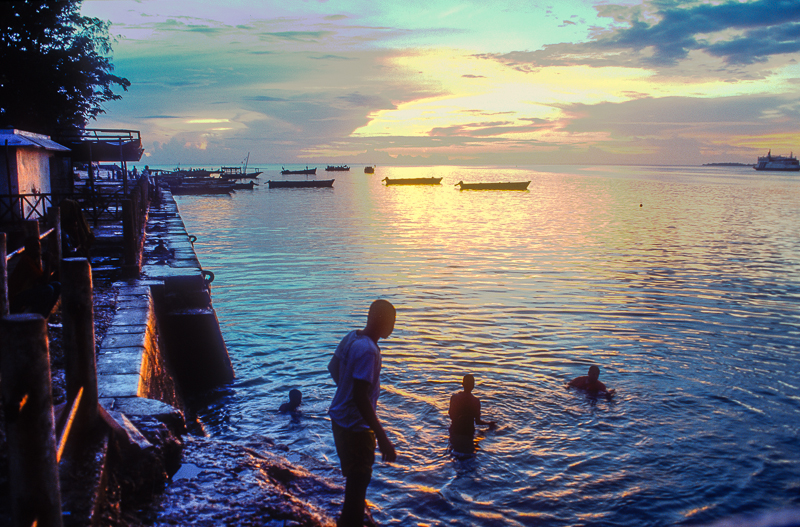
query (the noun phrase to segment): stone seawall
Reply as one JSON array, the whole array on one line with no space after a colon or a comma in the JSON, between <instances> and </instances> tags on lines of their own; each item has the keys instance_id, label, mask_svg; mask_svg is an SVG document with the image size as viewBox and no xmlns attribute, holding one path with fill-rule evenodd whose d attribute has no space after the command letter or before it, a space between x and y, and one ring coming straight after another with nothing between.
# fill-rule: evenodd
<instances>
[{"instance_id":1,"label":"stone seawall","mask_svg":"<svg viewBox=\"0 0 800 527\"><path fill-rule=\"evenodd\" d=\"M137 449L122 445L120 459L107 461L97 499L108 502L116 497L118 505L99 504L94 510L104 510L103 516L116 516L115 525L267 525L333 526L343 495L340 473L333 467L264 438L251 438L242 442L219 441L186 434L184 388L196 386L191 377L207 376L193 366L186 371L179 371L187 350L176 350L175 340L188 340L193 363L209 361L216 372L221 360L231 366L211 303L209 283L214 275L203 271L173 197L162 189L149 210L141 278L116 282L117 310L97 355L98 389L101 406L139 441ZM203 341L211 341L211 360L195 359L195 342L180 336L187 326L186 317L194 320L205 333L218 334L221 345L203 335ZM152 460L154 450L160 457L178 457L177 464L165 458L155 462L156 470L142 470L142 460ZM150 425L156 421L170 430L170 439ZM146 493L146 501L124 497L141 495L141 488L155 489ZM302 460L302 467L287 461L286 455ZM93 519L93 525L105 524L101 517ZM174 455L174 444L180 445L178 456ZM205 290L198 290L197 283L205 284Z\"/></svg>"}]
</instances>

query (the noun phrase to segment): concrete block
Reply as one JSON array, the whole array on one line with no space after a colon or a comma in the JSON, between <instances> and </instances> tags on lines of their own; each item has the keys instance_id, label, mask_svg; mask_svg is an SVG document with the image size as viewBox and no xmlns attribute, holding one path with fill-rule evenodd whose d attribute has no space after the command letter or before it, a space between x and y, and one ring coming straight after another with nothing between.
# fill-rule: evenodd
<instances>
[{"instance_id":1,"label":"concrete block","mask_svg":"<svg viewBox=\"0 0 800 527\"><path fill-rule=\"evenodd\" d=\"M143 347L130 347L128 348L122 348L109 352L99 353L97 357L97 370L98 376L105 375L134 374L140 373L142 360L145 351Z\"/></svg>"},{"instance_id":2,"label":"concrete block","mask_svg":"<svg viewBox=\"0 0 800 527\"><path fill-rule=\"evenodd\" d=\"M140 373L133 373L129 374L98 375L98 397L104 398L109 397L130 397L137 396L141 379Z\"/></svg>"}]
</instances>

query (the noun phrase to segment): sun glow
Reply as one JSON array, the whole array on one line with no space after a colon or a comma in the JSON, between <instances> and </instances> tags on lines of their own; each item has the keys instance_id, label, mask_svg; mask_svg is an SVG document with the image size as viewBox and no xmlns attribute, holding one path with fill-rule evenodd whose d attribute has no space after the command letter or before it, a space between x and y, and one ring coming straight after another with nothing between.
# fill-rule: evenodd
<instances>
[{"instance_id":1,"label":"sun glow","mask_svg":"<svg viewBox=\"0 0 800 527\"><path fill-rule=\"evenodd\" d=\"M563 132L563 126L570 118L567 108L571 105L592 105L606 102L619 103L639 99L677 96L710 97L733 96L757 92L758 81L731 83L716 79L688 79L682 76L670 77L642 68L571 66L532 67L505 63L490 57L482 57L455 50L437 50L396 57L391 65L422 85L428 86L435 95L399 103L396 108L374 111L369 116L369 122L352 133L351 137L407 136L416 137L469 136L474 138L501 137L563 143L582 143L586 138Z\"/></svg>"}]
</instances>

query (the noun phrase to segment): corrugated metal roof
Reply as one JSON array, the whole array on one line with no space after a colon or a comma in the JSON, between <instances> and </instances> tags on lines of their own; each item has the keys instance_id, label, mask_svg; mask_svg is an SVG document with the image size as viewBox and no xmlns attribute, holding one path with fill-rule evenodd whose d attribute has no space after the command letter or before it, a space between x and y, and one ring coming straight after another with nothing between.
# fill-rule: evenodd
<instances>
[{"instance_id":1,"label":"corrugated metal roof","mask_svg":"<svg viewBox=\"0 0 800 527\"><path fill-rule=\"evenodd\" d=\"M54 151L69 151L70 149L59 144L51 140L49 136L33 133L15 129L0 129L0 146L4 147L7 141L8 147L36 147Z\"/></svg>"}]
</instances>

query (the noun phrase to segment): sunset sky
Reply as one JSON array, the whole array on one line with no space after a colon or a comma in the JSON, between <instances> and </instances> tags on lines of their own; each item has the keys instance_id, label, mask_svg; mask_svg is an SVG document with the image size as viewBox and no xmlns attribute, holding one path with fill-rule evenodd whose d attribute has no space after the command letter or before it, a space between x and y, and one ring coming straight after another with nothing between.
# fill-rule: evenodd
<instances>
[{"instance_id":1,"label":"sunset sky","mask_svg":"<svg viewBox=\"0 0 800 527\"><path fill-rule=\"evenodd\" d=\"M402 2L342 1L180 0L83 0L83 14L112 22L115 72L133 83L121 101L106 103L106 113L89 127L141 129L149 164L232 164L250 154L251 163L310 164L328 163L513 165L610 163L627 164L695 164L730 161L754 163L758 154L800 152L800 0L619 2L583 0L538 1L408 0Z\"/></svg>"}]
</instances>

